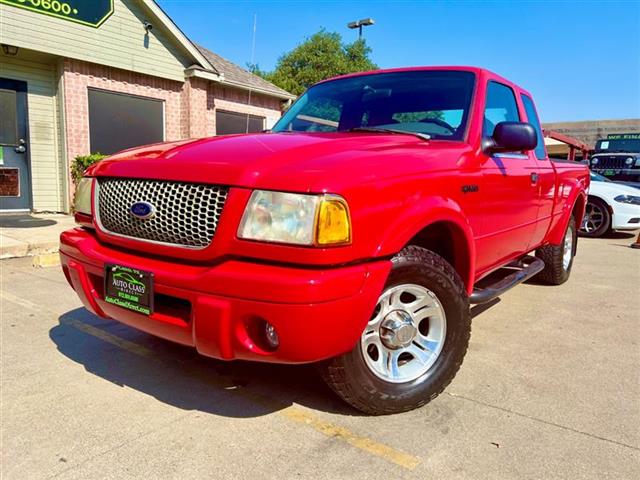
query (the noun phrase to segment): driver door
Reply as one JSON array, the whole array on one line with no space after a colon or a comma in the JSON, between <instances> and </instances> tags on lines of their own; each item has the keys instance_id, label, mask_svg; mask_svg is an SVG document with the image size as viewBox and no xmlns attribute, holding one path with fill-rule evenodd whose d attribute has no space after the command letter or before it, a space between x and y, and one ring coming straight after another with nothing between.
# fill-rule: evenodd
<instances>
[{"instance_id":1,"label":"driver door","mask_svg":"<svg viewBox=\"0 0 640 480\"><path fill-rule=\"evenodd\" d=\"M538 211L537 165L532 157L522 152L491 154L482 157L483 228L481 235L477 238L478 270L484 272L494 269L525 254L536 227ZM496 124L505 121L521 121L521 115L514 90L510 86L494 81L489 81L487 91L484 118L483 136L492 136Z\"/></svg>"}]
</instances>

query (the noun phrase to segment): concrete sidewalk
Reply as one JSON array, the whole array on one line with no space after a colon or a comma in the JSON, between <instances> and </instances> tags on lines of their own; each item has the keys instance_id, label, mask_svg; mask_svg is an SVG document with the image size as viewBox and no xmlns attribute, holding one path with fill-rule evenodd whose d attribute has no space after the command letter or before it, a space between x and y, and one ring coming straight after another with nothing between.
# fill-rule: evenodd
<instances>
[{"instance_id":1,"label":"concrete sidewalk","mask_svg":"<svg viewBox=\"0 0 640 480\"><path fill-rule=\"evenodd\" d=\"M58 252L59 236L62 231L71 228L75 225L73 216L61 214L25 214L21 215L0 215L0 259L31 256Z\"/></svg>"}]
</instances>

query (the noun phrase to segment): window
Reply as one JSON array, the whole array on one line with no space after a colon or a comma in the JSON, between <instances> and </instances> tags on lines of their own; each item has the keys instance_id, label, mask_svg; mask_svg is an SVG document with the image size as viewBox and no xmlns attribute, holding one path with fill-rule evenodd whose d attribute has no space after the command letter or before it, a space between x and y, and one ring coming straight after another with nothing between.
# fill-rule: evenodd
<instances>
[{"instance_id":1,"label":"window","mask_svg":"<svg viewBox=\"0 0 640 480\"><path fill-rule=\"evenodd\" d=\"M273 128L274 132L346 132L363 127L398 130L428 134L431 138L458 141L464 140L470 103L475 83L475 76L472 72L439 70L417 70L411 71L362 75L327 81L313 86L295 102Z\"/></svg>"},{"instance_id":2,"label":"window","mask_svg":"<svg viewBox=\"0 0 640 480\"><path fill-rule=\"evenodd\" d=\"M520 121L515 95L511 88L497 82L492 81L488 83L484 118L483 133L484 136L492 136L496 125L501 122L508 121Z\"/></svg>"},{"instance_id":3,"label":"window","mask_svg":"<svg viewBox=\"0 0 640 480\"><path fill-rule=\"evenodd\" d=\"M164 101L99 90L89 89L88 93L89 107L90 151L106 154L112 154L121 150L147 144L162 142L164 138Z\"/></svg>"},{"instance_id":4,"label":"window","mask_svg":"<svg viewBox=\"0 0 640 480\"><path fill-rule=\"evenodd\" d=\"M541 126L532 99L526 95L522 94L521 96L527 117L528 122L535 127L537 133L538 143L535 150L535 154L538 159L545 159L546 157L544 138Z\"/></svg>"},{"instance_id":5,"label":"window","mask_svg":"<svg viewBox=\"0 0 640 480\"><path fill-rule=\"evenodd\" d=\"M620 136L627 136L632 138L611 138L599 140L596 143L595 151L599 153L617 152L632 153L640 153L640 137L633 138L639 134L621 134Z\"/></svg>"},{"instance_id":6,"label":"window","mask_svg":"<svg viewBox=\"0 0 640 480\"><path fill-rule=\"evenodd\" d=\"M0 90L0 145L17 145L18 143L17 105L17 99L16 92L11 90Z\"/></svg>"},{"instance_id":7,"label":"window","mask_svg":"<svg viewBox=\"0 0 640 480\"><path fill-rule=\"evenodd\" d=\"M220 110L216 110L216 135L222 135L252 133L260 132L264 130L265 121L264 117L225 111Z\"/></svg>"}]
</instances>

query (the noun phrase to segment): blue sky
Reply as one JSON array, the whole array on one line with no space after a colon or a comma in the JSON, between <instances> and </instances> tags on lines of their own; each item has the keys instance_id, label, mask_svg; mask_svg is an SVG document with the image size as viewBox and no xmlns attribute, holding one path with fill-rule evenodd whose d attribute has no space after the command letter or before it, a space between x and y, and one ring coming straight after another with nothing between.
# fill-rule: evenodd
<instances>
[{"instance_id":1,"label":"blue sky","mask_svg":"<svg viewBox=\"0 0 640 480\"><path fill-rule=\"evenodd\" d=\"M543 121L640 118L640 0L614 1L562 1L558 0L518 1L442 1L434 0L412 1L274 1L158 0L161 6L191 39L242 66L252 60L252 37L254 14L258 16L254 60L263 69L272 69L281 55L321 28L341 33L346 40L356 39L357 33L346 28L347 22L372 16L377 24L364 29L364 35L373 50L372 59L382 68L417 65L475 65L488 68L516 82L534 94Z\"/></svg>"}]
</instances>

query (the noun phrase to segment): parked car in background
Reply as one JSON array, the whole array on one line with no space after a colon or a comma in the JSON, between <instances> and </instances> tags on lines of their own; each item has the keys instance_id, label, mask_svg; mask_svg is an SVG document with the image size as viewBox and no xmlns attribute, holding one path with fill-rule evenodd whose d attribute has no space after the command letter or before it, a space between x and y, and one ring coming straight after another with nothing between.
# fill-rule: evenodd
<instances>
[{"instance_id":1,"label":"parked car in background","mask_svg":"<svg viewBox=\"0 0 640 480\"><path fill-rule=\"evenodd\" d=\"M121 152L89 167L77 191L76 218L81 227L62 233L60 254L66 278L91 312L186 345L210 357L281 363L317 362L325 382L348 403L369 414L386 414L418 408L439 395L453 379L467 351L471 328L470 304L486 303L534 275L555 286L569 280L576 248L576 237L586 204L590 173L584 163L549 160L531 94L491 71L468 67L391 69L346 76L315 84L291 106L270 133L239 135L154 145Z\"/></svg>"},{"instance_id":2,"label":"parked car in background","mask_svg":"<svg viewBox=\"0 0 640 480\"><path fill-rule=\"evenodd\" d=\"M610 179L615 181L634 182L640 182L640 133L626 133L622 134L609 134L606 139L601 139L596 142L595 148L595 152L590 158L589 162L591 170Z\"/></svg>"},{"instance_id":3,"label":"parked car in background","mask_svg":"<svg viewBox=\"0 0 640 480\"><path fill-rule=\"evenodd\" d=\"M622 183L614 182L599 174L591 172L591 182L587 204L580 231L581 235L587 237L598 237L612 230L634 230L640 228L640 190Z\"/></svg>"}]
</instances>

